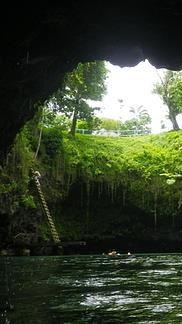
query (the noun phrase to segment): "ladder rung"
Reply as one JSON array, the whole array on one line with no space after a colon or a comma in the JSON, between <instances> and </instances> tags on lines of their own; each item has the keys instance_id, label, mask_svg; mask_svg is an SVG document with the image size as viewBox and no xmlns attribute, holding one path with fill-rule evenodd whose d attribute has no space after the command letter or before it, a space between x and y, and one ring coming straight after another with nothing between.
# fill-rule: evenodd
<instances>
[{"instance_id":1,"label":"ladder rung","mask_svg":"<svg viewBox=\"0 0 182 324\"><path fill-rule=\"evenodd\" d=\"M51 232L52 237L55 243L61 242L60 241L59 236L56 229L54 222L54 221L51 215L45 199L44 196L44 195L41 189L41 185L39 180L37 178L33 169L31 169L34 179L35 184L41 201L42 202L42 206L47 217Z\"/></svg>"}]
</instances>

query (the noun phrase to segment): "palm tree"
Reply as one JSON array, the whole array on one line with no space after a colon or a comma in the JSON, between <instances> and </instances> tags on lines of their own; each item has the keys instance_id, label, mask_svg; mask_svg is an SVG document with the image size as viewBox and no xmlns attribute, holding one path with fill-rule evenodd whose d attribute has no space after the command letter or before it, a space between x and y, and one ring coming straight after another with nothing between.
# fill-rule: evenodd
<instances>
[{"instance_id":1,"label":"palm tree","mask_svg":"<svg viewBox=\"0 0 182 324\"><path fill-rule=\"evenodd\" d=\"M147 110L141 105L137 107L130 107L130 109L129 111L135 116L132 119L135 125L135 128L138 130L145 131L143 130L150 129L148 127L151 122L151 118Z\"/></svg>"},{"instance_id":2,"label":"palm tree","mask_svg":"<svg viewBox=\"0 0 182 324\"><path fill-rule=\"evenodd\" d=\"M130 110L129 111L133 114L135 119L139 120L150 117L149 114L145 108L141 105L137 107L130 107Z\"/></svg>"}]
</instances>

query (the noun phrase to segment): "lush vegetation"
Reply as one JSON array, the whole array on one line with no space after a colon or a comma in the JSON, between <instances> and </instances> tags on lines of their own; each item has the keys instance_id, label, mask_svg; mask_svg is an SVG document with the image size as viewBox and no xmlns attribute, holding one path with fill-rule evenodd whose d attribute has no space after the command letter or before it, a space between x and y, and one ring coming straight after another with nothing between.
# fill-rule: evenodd
<instances>
[{"instance_id":1,"label":"lush vegetation","mask_svg":"<svg viewBox=\"0 0 182 324\"><path fill-rule=\"evenodd\" d=\"M39 136L34 122L29 123L17 137L15 145L8 157L6 165L1 171L1 185L0 189L1 209L1 222L8 226L8 234L7 239L11 241L19 234L24 235L30 243L39 240L50 240L50 232L43 215L31 177L30 168L38 169L42 174L41 183L50 209L55 218L60 236L65 240L112 237L127 235L139 237L148 231L176 228L181 226L180 216L182 203L181 188L182 160L181 147L182 131L165 133L160 135L151 135L134 137L112 138L77 134L75 138L69 136L69 134L61 131L59 126L42 127L42 136L39 151L35 160L35 154ZM1 233L2 238L6 233Z\"/></svg>"},{"instance_id":2,"label":"lush vegetation","mask_svg":"<svg viewBox=\"0 0 182 324\"><path fill-rule=\"evenodd\" d=\"M107 74L104 62L94 62L78 65L77 69L65 76L62 88L53 95L45 106L39 105L34 119L27 124L17 136L14 146L8 156L5 165L0 170L0 243L32 245L44 241L49 241L51 236L49 228L43 213L32 176L32 169L41 172L41 185L50 210L54 217L61 239L66 240L102 240L106 242L106 238L123 238L125 242L132 239L145 240L152 239L152 233L167 231L177 231L180 236L182 222L181 218L182 198L181 191L182 169L182 134L181 130L155 135L149 135L134 137L103 137L99 136L75 134L76 126L90 130L101 128L112 130L136 129L149 132L151 119L146 110L142 106L130 108L132 119L123 123L109 119L100 119L94 116L94 108L89 105L88 99L97 100L101 99L106 90L105 81ZM173 123L181 110L181 80L177 73L169 72L165 78L167 88L164 89L164 83L156 85L155 91L162 96L169 109L169 115Z\"/></svg>"},{"instance_id":3,"label":"lush vegetation","mask_svg":"<svg viewBox=\"0 0 182 324\"><path fill-rule=\"evenodd\" d=\"M98 188L107 185L108 191L108 196L111 200L118 199L124 204L126 200L148 213L154 215L154 227L157 227L158 216L163 217L165 223L165 216L170 217L174 217L179 211L178 207L181 203L181 194L179 189L182 170L181 167L182 158L180 153L181 143L181 133L169 133L169 134L131 138L105 138L84 136L78 136L74 142L68 138L64 138L63 144L65 157L64 161L67 178L71 177L73 183L81 179L88 184L97 183ZM170 186L169 179L174 179Z\"/></svg>"},{"instance_id":4,"label":"lush vegetation","mask_svg":"<svg viewBox=\"0 0 182 324\"><path fill-rule=\"evenodd\" d=\"M103 96L106 92L106 87L105 83L107 75L107 70L104 61L93 61L95 62L85 63L86 64L79 63L76 69L71 72L66 74L64 81L61 88L52 96L49 102L49 106L52 106L54 110L59 111L63 113L68 117L72 119L70 132L74 137L77 123L77 120L87 121L88 125L93 123L94 115L94 111L100 108L93 107L89 104L88 100L98 101L102 99Z\"/></svg>"},{"instance_id":5,"label":"lush vegetation","mask_svg":"<svg viewBox=\"0 0 182 324\"><path fill-rule=\"evenodd\" d=\"M166 71L163 77L160 77L160 82L157 83L154 88L154 93L158 94L163 100L164 104L167 106L168 110L168 117L171 122L172 122L173 128L175 130L179 129L179 126L176 118L181 112L182 114L182 72L168 71Z\"/></svg>"}]
</instances>

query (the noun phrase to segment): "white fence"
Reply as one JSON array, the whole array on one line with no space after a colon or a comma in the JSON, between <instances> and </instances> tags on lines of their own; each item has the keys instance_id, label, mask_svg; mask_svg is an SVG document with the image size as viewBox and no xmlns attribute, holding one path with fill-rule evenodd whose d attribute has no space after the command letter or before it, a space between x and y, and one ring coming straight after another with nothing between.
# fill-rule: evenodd
<instances>
[{"instance_id":1,"label":"white fence","mask_svg":"<svg viewBox=\"0 0 182 324\"><path fill-rule=\"evenodd\" d=\"M136 129L130 130L111 130L109 131L104 129L96 130L90 131L92 130L82 129L78 129L77 128L76 133L85 134L87 134L101 136L113 137L124 136L131 136L144 135L149 134L152 132L149 130L140 130Z\"/></svg>"}]
</instances>

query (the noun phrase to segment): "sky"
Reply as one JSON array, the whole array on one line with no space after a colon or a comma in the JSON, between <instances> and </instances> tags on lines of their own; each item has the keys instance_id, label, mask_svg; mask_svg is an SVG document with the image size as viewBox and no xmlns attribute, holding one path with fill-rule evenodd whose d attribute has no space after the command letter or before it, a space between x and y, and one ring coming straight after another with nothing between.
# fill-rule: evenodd
<instances>
[{"instance_id":1,"label":"sky","mask_svg":"<svg viewBox=\"0 0 182 324\"><path fill-rule=\"evenodd\" d=\"M166 128L167 130L172 129L172 125L170 121L166 118L167 112L167 107L163 103L162 99L156 94L153 94L152 91L155 83L160 81L159 75L163 75L165 69L157 69L153 66L146 60L141 62L134 67L126 67L122 68L118 66L112 64L106 61L106 66L109 71L107 81L107 93L104 97L100 105L101 111L96 116L116 119L120 119L124 121L131 118L133 116L129 112L130 107L137 107L141 105L148 111L152 119L151 129L152 127L152 133L161 133L161 120L165 121ZM121 110L120 106L122 105L117 101L122 98L124 107ZM180 121L182 125L182 117Z\"/></svg>"}]
</instances>

